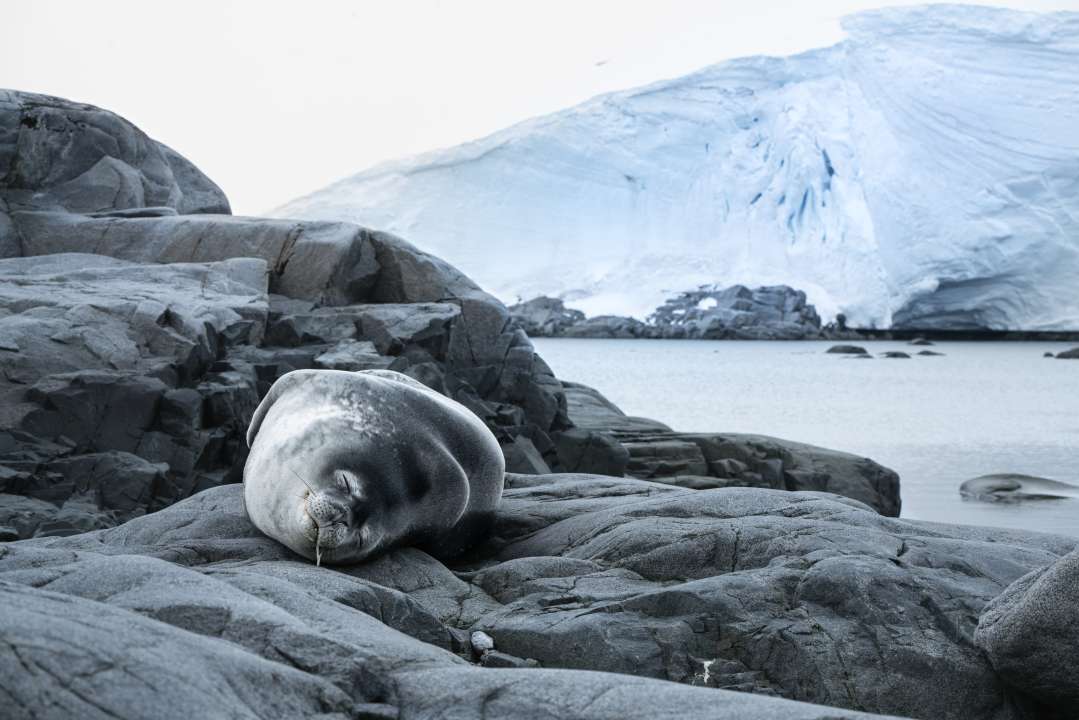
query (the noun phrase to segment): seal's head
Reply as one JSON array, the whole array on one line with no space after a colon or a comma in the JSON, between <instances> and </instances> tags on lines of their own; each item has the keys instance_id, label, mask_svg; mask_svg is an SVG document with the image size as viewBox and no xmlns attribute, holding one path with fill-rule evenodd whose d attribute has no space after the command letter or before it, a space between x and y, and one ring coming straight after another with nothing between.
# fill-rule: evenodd
<instances>
[{"instance_id":1,"label":"seal's head","mask_svg":"<svg viewBox=\"0 0 1079 720\"><path fill-rule=\"evenodd\" d=\"M250 451L244 471L244 498L249 517L262 531L309 559L337 563L358 562L407 540L430 541L451 530L470 505L469 473L499 478L491 510L501 492L502 458L497 443L480 420L462 407L401 374L384 371L349 372L327 371L293 371L277 381L256 411L247 435Z\"/></svg>"}]
</instances>

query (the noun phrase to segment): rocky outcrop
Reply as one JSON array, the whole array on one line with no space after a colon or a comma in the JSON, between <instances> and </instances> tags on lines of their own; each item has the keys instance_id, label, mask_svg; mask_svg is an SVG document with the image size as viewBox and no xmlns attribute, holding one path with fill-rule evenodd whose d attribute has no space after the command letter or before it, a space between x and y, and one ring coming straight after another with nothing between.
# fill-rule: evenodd
<instances>
[{"instance_id":1,"label":"rocky outcrop","mask_svg":"<svg viewBox=\"0 0 1079 720\"><path fill-rule=\"evenodd\" d=\"M820 337L821 322L814 307L806 302L806 294L784 285L761 287L752 290L742 285L736 285L722 289L705 286L670 299L649 318L650 323L663 329L661 337L713 339L793 340Z\"/></svg>"},{"instance_id":2,"label":"rocky outcrop","mask_svg":"<svg viewBox=\"0 0 1079 720\"><path fill-rule=\"evenodd\" d=\"M1055 357L1058 359L1079 359L1079 346L1068 350L1057 353Z\"/></svg>"},{"instance_id":3,"label":"rocky outcrop","mask_svg":"<svg viewBox=\"0 0 1079 720\"><path fill-rule=\"evenodd\" d=\"M825 495L744 488L697 491L640 481L586 475L510 476L493 537L450 568L415 549L403 548L366 565L319 569L258 532L244 516L239 486L218 487L116 528L61 538L41 538L0 546L0 592L9 611L0 615L0 683L12 717L179 717L223 712L304 715L335 712L360 717L420 717L452 706L456 717L609 717L828 718L857 716L848 709L921 718L1019 720L1027 706L969 639L986 604L1013 580L1074 550L1076 540L1028 533L955 527L886 519L858 502ZM164 683L146 682L157 670L183 682ZM493 648L473 644L475 631L484 632Z\"/></svg>"},{"instance_id":4,"label":"rocky outcrop","mask_svg":"<svg viewBox=\"0 0 1079 720\"><path fill-rule=\"evenodd\" d=\"M595 389L575 383L564 383L570 420L581 431L598 438L591 443L596 450L590 459L596 465L580 462L580 471L597 472L594 468L609 466L612 453L600 441L624 448L627 455L624 465L627 476L697 488L728 487L752 487L785 490L810 490L836 493L863 502L884 515L898 517L901 508L900 479L895 472L868 459L837 451L770 437L733 433L680 433L650 419L627 416Z\"/></svg>"},{"instance_id":5,"label":"rocky outcrop","mask_svg":"<svg viewBox=\"0 0 1079 720\"><path fill-rule=\"evenodd\" d=\"M166 505L201 489L238 479L246 454L242 435L260 398L278 376L295 369L393 367L464 403L486 421L506 447L529 444L543 468L558 467L557 433L569 428L560 384L501 305L454 268L395 237L344 223L308 223L227 216L228 204L220 190L185 159L110 112L56 98L4 91L0 102L0 230L0 491L51 503L54 520L45 521L41 506L3 526L8 537L68 533L114 523Z\"/></svg>"},{"instance_id":6,"label":"rocky outcrop","mask_svg":"<svg viewBox=\"0 0 1079 720\"><path fill-rule=\"evenodd\" d=\"M1079 682L1074 671L1079 663L1079 552L1075 551L1051 564L1021 577L989 603L981 617L973 639L984 650L1003 682L1026 695L1039 705L1043 717L1072 718L1079 715Z\"/></svg>"},{"instance_id":7,"label":"rocky outcrop","mask_svg":"<svg viewBox=\"0 0 1079 720\"><path fill-rule=\"evenodd\" d=\"M530 337L554 337L561 336L567 328L585 321L585 314L580 311L566 308L561 299L541 296L510 306L508 310L515 321Z\"/></svg>"},{"instance_id":8,"label":"rocky outcrop","mask_svg":"<svg viewBox=\"0 0 1079 720\"><path fill-rule=\"evenodd\" d=\"M599 316L588 318L581 312L565 308L562 300L543 296L509 307L512 316L530 336L541 337L702 339L783 340L815 339L856 334L831 327L823 329L815 308L806 302L805 293L786 286L770 286L751 289L740 284L724 288L704 286L669 299L644 322L632 318L617 316Z\"/></svg>"},{"instance_id":9,"label":"rocky outcrop","mask_svg":"<svg viewBox=\"0 0 1079 720\"><path fill-rule=\"evenodd\" d=\"M0 177L0 196L8 206L7 212L22 210L62 210L80 213L106 212L159 207L179 213L230 213L229 204L223 192L195 166L172 149L155 142L127 120L100 108L55 97L0 89L0 167L7 169Z\"/></svg>"}]
</instances>

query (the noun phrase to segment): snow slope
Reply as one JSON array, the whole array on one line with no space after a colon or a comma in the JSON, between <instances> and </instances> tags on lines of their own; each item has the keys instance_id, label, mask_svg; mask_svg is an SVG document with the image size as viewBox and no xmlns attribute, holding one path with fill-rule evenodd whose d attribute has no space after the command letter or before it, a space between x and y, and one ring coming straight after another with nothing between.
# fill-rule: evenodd
<instances>
[{"instance_id":1,"label":"snow slope","mask_svg":"<svg viewBox=\"0 0 1079 720\"><path fill-rule=\"evenodd\" d=\"M787 58L753 57L726 62L684 77L596 98L579 106L517 125L481 140L372 168L277 209L277 216L348 220L393 232L450 261L504 300L549 293L586 312L646 315L674 292L705 284L787 284L806 291L826 319L842 310L854 325L1024 329L1079 328L1079 13L1032 14L970 6L935 6L863 12L843 20L847 39L835 46Z\"/></svg>"}]
</instances>

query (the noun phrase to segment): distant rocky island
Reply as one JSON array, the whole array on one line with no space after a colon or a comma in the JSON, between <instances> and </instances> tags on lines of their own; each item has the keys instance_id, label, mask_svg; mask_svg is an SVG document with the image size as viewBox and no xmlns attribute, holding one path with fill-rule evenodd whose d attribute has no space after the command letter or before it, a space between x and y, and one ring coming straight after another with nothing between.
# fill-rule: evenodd
<instances>
[{"instance_id":1,"label":"distant rocky island","mask_svg":"<svg viewBox=\"0 0 1079 720\"><path fill-rule=\"evenodd\" d=\"M741 285L724 288L703 286L693 291L684 292L670 299L643 321L631 317L606 315L588 318L582 311L566 308L561 299L542 296L508 307L512 316L530 336L538 337L788 340L858 338L859 334L846 328L844 316L839 316L838 321L823 327L814 306L807 303L805 293L783 285L751 289Z\"/></svg>"},{"instance_id":2,"label":"distant rocky island","mask_svg":"<svg viewBox=\"0 0 1079 720\"><path fill-rule=\"evenodd\" d=\"M1079 540L1037 533L900 520L900 478L870 459L787 440L729 432L681 433L651 419L627 416L596 389L556 378L510 311L453 266L393 235L350 224L231 216L225 193L191 163L117 115L90 105L18 91L0 91L0 318L0 670L6 715L14 718L269 717L380 718L446 716L466 718L616 717L993 719L1073 718L1079 710L1077 611ZM249 522L238 483L246 456L245 431L259 400L282 374L303 368L397 370L464 405L485 422L502 446L509 472L491 536L450 564L406 546L366 564L319 568L262 534ZM688 292L657 311L657 321L672 333L812 332L821 322L802 294L788 288L730 288Z\"/></svg>"}]
</instances>

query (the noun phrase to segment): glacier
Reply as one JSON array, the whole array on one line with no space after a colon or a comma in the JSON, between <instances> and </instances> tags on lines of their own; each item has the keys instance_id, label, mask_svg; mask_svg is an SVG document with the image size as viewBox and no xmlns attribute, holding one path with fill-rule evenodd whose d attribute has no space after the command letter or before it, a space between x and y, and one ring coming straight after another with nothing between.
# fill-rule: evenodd
<instances>
[{"instance_id":1,"label":"glacier","mask_svg":"<svg viewBox=\"0 0 1079 720\"><path fill-rule=\"evenodd\" d=\"M933 6L867 11L843 18L844 39L836 45L785 58L753 57L728 61L679 78L601 96L569 109L520 123L478 141L376 166L270 212L279 217L346 220L392 232L448 260L506 302L550 294L587 313L646 316L670 296L700 285L788 285L804 290L826 320L842 311L852 326L1032 330L1079 329L1079 12L1037 14L972 6Z\"/></svg>"}]
</instances>

